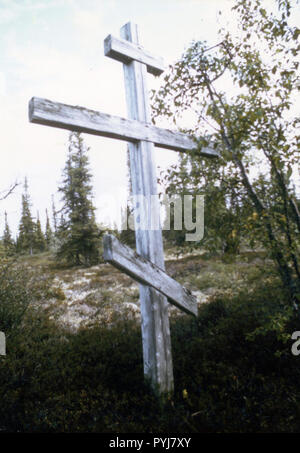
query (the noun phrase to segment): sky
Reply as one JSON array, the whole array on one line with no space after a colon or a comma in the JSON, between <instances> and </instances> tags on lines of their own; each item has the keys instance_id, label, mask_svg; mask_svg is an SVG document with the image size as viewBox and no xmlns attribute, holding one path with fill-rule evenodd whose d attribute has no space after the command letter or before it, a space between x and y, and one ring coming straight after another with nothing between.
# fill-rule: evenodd
<instances>
[{"instance_id":1,"label":"sky","mask_svg":"<svg viewBox=\"0 0 300 453\"><path fill-rule=\"evenodd\" d=\"M141 44L149 51L164 58L166 67L177 60L193 40L206 40L213 45L217 42L217 32L221 25L231 27L231 12L232 0L0 0L0 102L1 137L0 198L15 180L21 183L8 198L0 202L0 236L4 227L4 211L7 211L10 227L15 235L19 223L24 179L27 175L32 205L32 213L35 217L38 209L43 228L45 224L45 208L51 213L51 197L53 193L58 208L60 198L57 191L68 152L68 131L28 123L28 101L34 96L74 105L78 105L111 114L126 117L125 95L122 64L103 55L103 42L108 34L119 36L120 28L129 21L138 24ZM84 133L83 137L89 148L90 167L93 175L94 204L97 209L97 221L104 223L114 220L117 214L112 207L114 199L126 199L127 187L126 143L111 139L91 136ZM155 149L156 163L162 170L177 161L176 153L168 150ZM158 88L163 76L156 78L148 74L148 88Z\"/></svg>"},{"instance_id":2,"label":"sky","mask_svg":"<svg viewBox=\"0 0 300 453\"><path fill-rule=\"evenodd\" d=\"M28 178L33 216L38 210L43 227L45 223L45 209L51 212L51 195L54 194L57 209L60 197L57 191L68 150L68 131L28 123L28 103L32 96L43 97L54 101L81 106L120 116L126 117L125 95L122 64L104 56L103 42L108 34L119 36L120 28L129 21L138 24L141 44L152 53L163 57L166 66L177 60L193 39L205 39L214 43L217 35L220 8L230 16L231 0L0 0L0 26L1 31L0 56L0 97L1 141L2 155L0 173L0 191L3 195L14 181L20 182L14 193L0 203L0 235L4 226L4 210L8 215L9 225L15 235L19 224L24 177ZM105 223L115 220L118 213L112 206L115 199L126 199L127 187L126 143L110 139L90 136L84 133L83 137L89 148L90 167L93 175L94 203L97 209L97 221ZM175 162L177 157L175 152L161 149L155 151L157 166L165 168ZM148 82L149 88L158 88L161 80L149 75Z\"/></svg>"}]
</instances>

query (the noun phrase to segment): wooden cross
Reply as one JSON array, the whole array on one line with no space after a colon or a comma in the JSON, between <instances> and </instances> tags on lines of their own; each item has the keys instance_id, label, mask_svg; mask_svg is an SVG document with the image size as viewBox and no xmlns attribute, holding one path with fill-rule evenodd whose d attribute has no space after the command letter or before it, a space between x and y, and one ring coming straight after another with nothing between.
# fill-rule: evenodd
<instances>
[{"instance_id":1,"label":"wooden cross","mask_svg":"<svg viewBox=\"0 0 300 453\"><path fill-rule=\"evenodd\" d=\"M159 128L152 125L146 75L147 71L155 75L160 75L163 71L163 62L161 58L155 57L141 47L139 43L137 26L129 23L121 28L121 39L109 35L104 42L104 54L123 63L127 106L129 120L80 107L62 104L39 98L32 98L29 104L29 118L31 122L102 136L129 141L130 166L133 196L140 196L139 216L135 216L136 253L128 247L122 244L113 235L105 235L104 240L104 259L140 282L140 295L144 369L145 376L159 394L172 392L174 385L168 310L168 301L188 313L197 315L197 303L195 297L177 282L165 273L163 246L161 229L141 228L141 219L148 217L151 203L147 203L151 197L157 195L157 181L153 155L153 145L182 152L196 148L196 144L192 138L182 133ZM201 155L209 157L217 157L218 153L210 148L202 148ZM158 202L154 213L159 219L159 207Z\"/></svg>"}]
</instances>

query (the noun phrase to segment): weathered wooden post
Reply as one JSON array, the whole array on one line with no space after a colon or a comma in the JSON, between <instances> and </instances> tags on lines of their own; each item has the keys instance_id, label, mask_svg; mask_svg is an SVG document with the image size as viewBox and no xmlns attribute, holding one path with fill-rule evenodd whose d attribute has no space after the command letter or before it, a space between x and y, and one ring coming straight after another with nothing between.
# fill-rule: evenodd
<instances>
[{"instance_id":1,"label":"weathered wooden post","mask_svg":"<svg viewBox=\"0 0 300 453\"><path fill-rule=\"evenodd\" d=\"M152 126L146 78L148 72L159 76L163 71L163 60L148 53L139 44L137 26L127 23L121 30L121 39L109 35L104 41L105 55L123 62L127 106L129 119L120 118L80 107L56 103L45 99L32 98L29 104L29 118L31 122L108 137L129 141L131 179L133 195L140 198L139 215L135 215L135 228L137 253L122 244L113 235L106 235L104 239L104 259L134 278L140 283L140 294L144 368L145 377L159 394L167 394L173 391L174 384L168 310L168 301L190 314L197 315L197 300L187 290L165 273L162 237L159 220L159 206L157 194L157 183L153 151L153 145L182 152L196 148L194 139L184 134ZM218 153L209 147L201 149L201 154L207 157L217 157ZM153 222L157 228L152 228ZM153 200L155 204L153 211Z\"/></svg>"},{"instance_id":2,"label":"weathered wooden post","mask_svg":"<svg viewBox=\"0 0 300 453\"><path fill-rule=\"evenodd\" d=\"M144 365L144 375L161 392L171 392L173 388L173 370L167 298L150 286L140 284L140 296ZM136 252L164 270L164 258L161 228L152 231L150 225L141 225L142 220L151 219L151 195L157 195L157 185L156 170L154 162L154 148L153 143L141 140L137 143L129 143L131 181L133 197L143 195L139 199L142 204L139 208L139 216L135 216ZM123 63L128 117L137 120L151 125L151 116L149 98L147 86L147 68L145 64L138 61L133 61L129 64ZM125 40L138 45L139 41L137 26L128 23L121 30L121 37ZM154 213L159 219L159 206L155 206Z\"/></svg>"}]
</instances>

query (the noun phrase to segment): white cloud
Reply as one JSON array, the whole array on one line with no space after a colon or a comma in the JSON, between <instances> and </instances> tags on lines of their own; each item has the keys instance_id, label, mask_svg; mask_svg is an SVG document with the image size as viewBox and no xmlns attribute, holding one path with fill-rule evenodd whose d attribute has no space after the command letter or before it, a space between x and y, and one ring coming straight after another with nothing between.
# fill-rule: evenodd
<instances>
[{"instance_id":1,"label":"white cloud","mask_svg":"<svg viewBox=\"0 0 300 453\"><path fill-rule=\"evenodd\" d=\"M23 14L27 12L35 11L39 11L47 9L61 7L68 4L70 2L67 0L0 0L0 24L8 24L16 20Z\"/></svg>"},{"instance_id":2,"label":"white cloud","mask_svg":"<svg viewBox=\"0 0 300 453\"><path fill-rule=\"evenodd\" d=\"M99 33L99 25L101 21L101 15L97 14L96 13L89 10L84 10L79 8L74 10L73 19L75 26L80 28L83 32L91 34L95 37L95 33Z\"/></svg>"},{"instance_id":3,"label":"white cloud","mask_svg":"<svg viewBox=\"0 0 300 453\"><path fill-rule=\"evenodd\" d=\"M4 73L2 72L0 72L0 96L4 96L6 93L6 78Z\"/></svg>"}]
</instances>

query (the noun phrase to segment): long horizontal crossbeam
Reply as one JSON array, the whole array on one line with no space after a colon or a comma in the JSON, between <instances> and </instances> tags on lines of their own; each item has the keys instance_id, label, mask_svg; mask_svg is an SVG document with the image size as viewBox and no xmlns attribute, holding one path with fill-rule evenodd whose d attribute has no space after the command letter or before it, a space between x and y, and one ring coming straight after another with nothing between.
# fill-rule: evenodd
<instances>
[{"instance_id":1,"label":"long horizontal crossbeam","mask_svg":"<svg viewBox=\"0 0 300 453\"><path fill-rule=\"evenodd\" d=\"M153 263L139 255L132 249L118 241L116 237L110 234L105 234L103 240L103 246L104 250L103 254L104 260L108 262L134 279L139 282L151 286L168 298L169 302L189 314L197 316L198 311L196 298L190 292Z\"/></svg>"},{"instance_id":2,"label":"long horizontal crossbeam","mask_svg":"<svg viewBox=\"0 0 300 453\"><path fill-rule=\"evenodd\" d=\"M105 55L114 59L122 62L126 64L130 63L134 60L144 64L146 64L148 72L156 76L158 76L163 73L164 69L164 63L162 58L153 55L146 51L141 45L135 44L123 39L117 38L111 35L108 35L104 42L104 51Z\"/></svg>"},{"instance_id":3,"label":"long horizontal crossbeam","mask_svg":"<svg viewBox=\"0 0 300 453\"><path fill-rule=\"evenodd\" d=\"M154 143L155 146L181 152L185 152L189 150L197 150L197 143L189 136L182 133L160 128L146 123L107 114L77 106L73 106L55 102L45 99L34 97L29 101L29 122L36 123L95 135L113 138L130 142L146 141ZM209 147L204 147L198 152L202 155L208 157L218 157L218 152Z\"/></svg>"}]
</instances>

